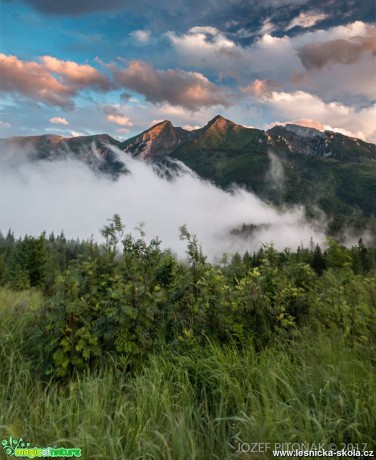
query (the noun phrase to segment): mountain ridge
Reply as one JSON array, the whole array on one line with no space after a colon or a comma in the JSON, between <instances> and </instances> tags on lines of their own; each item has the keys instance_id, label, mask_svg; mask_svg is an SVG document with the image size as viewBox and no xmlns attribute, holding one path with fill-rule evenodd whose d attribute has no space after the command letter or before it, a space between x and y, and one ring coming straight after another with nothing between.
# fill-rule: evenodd
<instances>
[{"instance_id":1,"label":"mountain ridge","mask_svg":"<svg viewBox=\"0 0 376 460\"><path fill-rule=\"evenodd\" d=\"M127 153L133 154L131 155L143 159L148 159L168 154L172 152L178 143L186 141L190 132L179 127L174 127L172 123L168 120L164 120L139 134L120 143L120 148Z\"/></svg>"},{"instance_id":2,"label":"mountain ridge","mask_svg":"<svg viewBox=\"0 0 376 460\"><path fill-rule=\"evenodd\" d=\"M126 152L143 159L150 159L170 153L182 143L196 139L204 134L212 132L216 134L234 130L236 135L243 131L263 133L272 146L270 136L278 137L274 141L283 140L288 145L282 134L290 133L296 136L307 138L318 138L323 139L337 136L343 139L351 140L360 145L363 150L376 147L374 143L364 141L358 138L344 135L334 131L321 131L317 129L289 123L282 125L276 125L267 130L252 128L236 123L218 114L204 126L194 130L187 130L181 127L175 127L170 120L164 120L154 125L137 135L123 141L118 140L106 133L91 135L67 137L55 134L46 134L30 136L14 136L0 139L0 143L15 142L22 144L34 144L43 143L51 145L65 142L72 145L81 143L86 144L93 141L102 145L106 143L118 146ZM218 149L218 144L212 146ZM376 149L374 153L376 158Z\"/></svg>"},{"instance_id":3,"label":"mountain ridge","mask_svg":"<svg viewBox=\"0 0 376 460\"><path fill-rule=\"evenodd\" d=\"M285 126L277 125L266 131L237 124L220 116L216 116L203 127L190 131L175 126L168 120L163 121L127 140L122 142L106 134L68 138L61 136L49 135L0 139L0 159L4 161L47 160L52 161L71 156L84 162L97 171L111 175L114 179L127 172L119 152L114 152L112 146L137 159L154 163L156 168L163 165L168 169L175 160L182 162L203 179L207 180L224 189L231 189L234 185L242 187L258 196L262 200L278 206L304 206L307 216L314 220L323 211L328 221L329 234L336 235L353 227L355 233L370 227L376 238L376 145L332 131L322 131L291 124Z\"/></svg>"}]
</instances>

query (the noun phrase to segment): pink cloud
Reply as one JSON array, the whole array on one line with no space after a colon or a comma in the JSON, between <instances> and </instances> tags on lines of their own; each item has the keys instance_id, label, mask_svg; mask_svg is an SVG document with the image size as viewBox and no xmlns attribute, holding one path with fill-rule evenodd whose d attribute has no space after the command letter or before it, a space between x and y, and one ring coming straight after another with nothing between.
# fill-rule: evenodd
<instances>
[{"instance_id":1,"label":"pink cloud","mask_svg":"<svg viewBox=\"0 0 376 460\"><path fill-rule=\"evenodd\" d=\"M322 100L316 95L301 91L296 91L291 93L274 91L269 94L263 96L261 100L266 105L281 119L288 120L294 120L292 123L314 128L331 130L355 137L373 142L374 123L376 112L376 104L363 108L344 104L336 101L326 102Z\"/></svg>"},{"instance_id":2,"label":"pink cloud","mask_svg":"<svg viewBox=\"0 0 376 460\"><path fill-rule=\"evenodd\" d=\"M22 61L15 56L0 54L0 71L1 77L0 86L3 91L13 93L17 93L48 105L66 108L74 108L74 98L81 89L93 88L105 91L110 90L110 83L108 78L89 65L80 65L74 62L68 61L62 61L50 56L44 56L40 58L40 62L30 61Z\"/></svg>"},{"instance_id":3,"label":"pink cloud","mask_svg":"<svg viewBox=\"0 0 376 460\"><path fill-rule=\"evenodd\" d=\"M112 105L109 105L102 108L103 112L107 115L107 120L120 126L125 127L129 127L133 126L133 122L130 119L130 118L124 115L119 111L117 107ZM128 131L129 130L125 131L122 131L123 133ZM120 132L119 129L118 132Z\"/></svg>"},{"instance_id":4,"label":"pink cloud","mask_svg":"<svg viewBox=\"0 0 376 460\"><path fill-rule=\"evenodd\" d=\"M69 123L65 118L61 117L53 117L49 119L50 123L56 124L69 125Z\"/></svg>"},{"instance_id":5,"label":"pink cloud","mask_svg":"<svg viewBox=\"0 0 376 460\"><path fill-rule=\"evenodd\" d=\"M158 104L168 104L184 107L189 110L197 110L203 107L208 107L218 105L228 106L229 104L226 96L223 92L222 88L210 82L203 74L196 72L191 72L180 70L159 70L142 61L132 61L126 69L120 69L114 66L112 68L114 78L119 85L133 90L144 95L148 101Z\"/></svg>"},{"instance_id":6,"label":"pink cloud","mask_svg":"<svg viewBox=\"0 0 376 460\"><path fill-rule=\"evenodd\" d=\"M274 80L270 79L266 80L260 80L256 79L256 80L250 82L246 87L242 87L241 90L243 93L247 93L255 96L260 97L273 91L277 90L281 88L281 84L280 84Z\"/></svg>"},{"instance_id":7,"label":"pink cloud","mask_svg":"<svg viewBox=\"0 0 376 460\"><path fill-rule=\"evenodd\" d=\"M58 74L63 75L68 83L77 89L81 89L87 87L91 87L99 89L103 91L108 91L111 87L108 77L100 73L98 70L87 64L83 65L78 64L72 61L63 61L51 56L42 56L40 59L42 63L48 71Z\"/></svg>"}]
</instances>

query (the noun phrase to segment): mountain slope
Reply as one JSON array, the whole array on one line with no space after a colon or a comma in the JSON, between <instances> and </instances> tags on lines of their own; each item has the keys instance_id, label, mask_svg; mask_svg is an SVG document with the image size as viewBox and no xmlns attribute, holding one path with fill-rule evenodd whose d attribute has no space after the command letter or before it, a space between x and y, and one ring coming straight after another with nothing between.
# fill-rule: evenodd
<instances>
[{"instance_id":1,"label":"mountain slope","mask_svg":"<svg viewBox=\"0 0 376 460\"><path fill-rule=\"evenodd\" d=\"M241 185L266 200L276 204L304 205L308 216L314 217L318 215L317 209L324 211L329 220L328 227L331 234L336 235L347 227L352 227L356 232L367 226L371 221L376 235L376 145L331 132L322 132L292 125L274 127L268 132L221 123L215 130L203 128L196 138L176 148L171 155L178 160L182 161L202 177L210 180L225 189L235 184ZM206 139L208 130L210 134L210 144Z\"/></svg>"},{"instance_id":2,"label":"mountain slope","mask_svg":"<svg viewBox=\"0 0 376 460\"><path fill-rule=\"evenodd\" d=\"M170 121L163 121L138 135L120 144L121 149L135 157L142 159L154 159L158 157L170 154L178 146L188 140L190 132L183 129L174 127Z\"/></svg>"},{"instance_id":3,"label":"mountain slope","mask_svg":"<svg viewBox=\"0 0 376 460\"><path fill-rule=\"evenodd\" d=\"M309 155L324 157L330 157L342 161L350 161L354 162L364 160L376 160L375 145L331 131L322 132L315 129L289 124L285 126L275 126L267 132L272 139L272 145L277 150L287 151Z\"/></svg>"},{"instance_id":4,"label":"mountain slope","mask_svg":"<svg viewBox=\"0 0 376 460\"><path fill-rule=\"evenodd\" d=\"M0 139L0 160L15 164L24 162L26 160L36 161L41 160L52 161L72 157L80 160L86 163L92 168L101 172L116 176L120 173L125 171L123 163L118 160L116 154L111 150L110 146L118 147L120 142L106 134L89 136L81 136L69 138L53 135L48 135L21 137L15 137Z\"/></svg>"},{"instance_id":5,"label":"mountain slope","mask_svg":"<svg viewBox=\"0 0 376 460\"><path fill-rule=\"evenodd\" d=\"M225 189L237 184L253 192L261 198L277 205L305 205L307 217L316 218L322 210L327 217L329 232L335 236L350 227L356 232L369 228L376 234L376 145L329 131L323 132L295 125L277 126L265 131L238 125L218 115L202 128L190 131L175 127L167 120L122 143L106 135L66 138L58 136L42 136L4 139L0 140L1 157L3 161L18 161L20 152L27 152L28 158L33 160L44 159L51 160L72 156L86 162L95 169L110 174L115 177L125 171L124 165L112 151L110 146L116 146L133 157L161 163L166 159L180 160L200 176ZM171 165L171 161L167 161L167 170Z\"/></svg>"}]
</instances>

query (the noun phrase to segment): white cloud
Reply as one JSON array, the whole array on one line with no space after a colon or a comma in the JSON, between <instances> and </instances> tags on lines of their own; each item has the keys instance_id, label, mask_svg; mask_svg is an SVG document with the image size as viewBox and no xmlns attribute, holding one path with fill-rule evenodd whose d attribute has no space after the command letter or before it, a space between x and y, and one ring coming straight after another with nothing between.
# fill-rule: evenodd
<instances>
[{"instance_id":1,"label":"white cloud","mask_svg":"<svg viewBox=\"0 0 376 460\"><path fill-rule=\"evenodd\" d=\"M199 34L210 35L214 36L218 35L218 29L214 27L210 26L194 26L196 27L192 27L189 31L193 34Z\"/></svg>"},{"instance_id":2,"label":"white cloud","mask_svg":"<svg viewBox=\"0 0 376 460\"><path fill-rule=\"evenodd\" d=\"M79 137L84 135L85 134L75 131L70 131L71 138L72 137Z\"/></svg>"},{"instance_id":3,"label":"white cloud","mask_svg":"<svg viewBox=\"0 0 376 460\"><path fill-rule=\"evenodd\" d=\"M194 126L190 125L186 125L182 126L182 128L188 131L191 131L196 130L200 128L201 128L201 126L195 125Z\"/></svg>"},{"instance_id":4,"label":"white cloud","mask_svg":"<svg viewBox=\"0 0 376 460\"><path fill-rule=\"evenodd\" d=\"M344 70L343 64L334 62L319 71L306 69L298 53L304 47L311 44L329 42L335 40L351 40L355 43L360 40L370 43L374 40L375 28L360 21L354 22L344 26L337 26L325 30L305 31L293 37L275 37L271 35L273 28L266 19L264 34L250 46L244 47L237 44L228 38L219 30L211 27L192 28L185 34L170 32L167 35L177 55L179 66L189 66L216 72L218 78L231 77L239 81L242 86L248 85L249 80L268 80L272 79L289 89L299 89L314 93L326 99L330 97L345 101L361 96L376 98L376 86L374 82L375 66L375 55L370 53L364 53L354 62L349 62ZM305 17L308 22L323 17L312 14Z\"/></svg>"},{"instance_id":5,"label":"white cloud","mask_svg":"<svg viewBox=\"0 0 376 460\"><path fill-rule=\"evenodd\" d=\"M119 115L115 115L109 114L108 116L107 114L107 119L111 122L121 126L131 126L134 124L130 121L129 117Z\"/></svg>"},{"instance_id":6,"label":"white cloud","mask_svg":"<svg viewBox=\"0 0 376 460\"><path fill-rule=\"evenodd\" d=\"M10 128L11 126L12 125L8 122L0 121L0 128Z\"/></svg>"},{"instance_id":7,"label":"white cloud","mask_svg":"<svg viewBox=\"0 0 376 460\"><path fill-rule=\"evenodd\" d=\"M69 122L65 119L67 118L59 117L55 117L57 116L50 118L49 122L53 124L69 125Z\"/></svg>"},{"instance_id":8,"label":"white cloud","mask_svg":"<svg viewBox=\"0 0 376 460\"><path fill-rule=\"evenodd\" d=\"M266 18L263 22L259 32L261 34L259 35L271 34L276 28L276 27L271 20L271 18Z\"/></svg>"},{"instance_id":9,"label":"white cloud","mask_svg":"<svg viewBox=\"0 0 376 460\"><path fill-rule=\"evenodd\" d=\"M163 119L155 119L151 121L150 125L153 126L160 123L164 121Z\"/></svg>"},{"instance_id":10,"label":"white cloud","mask_svg":"<svg viewBox=\"0 0 376 460\"><path fill-rule=\"evenodd\" d=\"M360 109L353 106L348 106L336 101L326 103L317 96L303 91L297 91L292 93L272 91L273 92L263 95L262 100L276 117L286 120L303 119L319 122L325 129L329 129L341 132L345 134L367 139L372 141L374 129L374 122L376 118L376 104Z\"/></svg>"},{"instance_id":11,"label":"white cloud","mask_svg":"<svg viewBox=\"0 0 376 460\"><path fill-rule=\"evenodd\" d=\"M225 36L220 30L211 28L210 34L201 28L198 33L195 27L184 34L179 35L173 32L168 32L167 35L178 56L178 64L193 66L199 69L215 71L219 78L230 77L240 81L244 84L252 74L257 74L257 78L264 77L271 78L276 76L286 79L290 76L292 69L304 70L289 37L274 37L270 34L273 28L271 24L265 23L265 31L269 29L269 33L265 33L254 43L247 47L240 46Z\"/></svg>"},{"instance_id":12,"label":"white cloud","mask_svg":"<svg viewBox=\"0 0 376 460\"><path fill-rule=\"evenodd\" d=\"M119 106L117 105L107 105L102 108L103 111L106 115L107 120L113 123L123 127L132 127L133 123L128 116L126 116L119 110Z\"/></svg>"},{"instance_id":13,"label":"white cloud","mask_svg":"<svg viewBox=\"0 0 376 460\"><path fill-rule=\"evenodd\" d=\"M336 128L326 124L325 125L315 120L309 119L299 119L295 120L290 120L283 122L276 121L270 124L270 128L274 126L279 125L285 126L287 124L292 124L296 125L315 129L319 131L331 131L340 133L347 136L354 137L354 133L345 129L341 128ZM361 132L358 132L356 137L366 141L365 135Z\"/></svg>"},{"instance_id":14,"label":"white cloud","mask_svg":"<svg viewBox=\"0 0 376 460\"><path fill-rule=\"evenodd\" d=\"M130 130L127 128L118 128L120 129L116 129L116 132L120 134L125 134L129 133Z\"/></svg>"},{"instance_id":15,"label":"white cloud","mask_svg":"<svg viewBox=\"0 0 376 460\"><path fill-rule=\"evenodd\" d=\"M5 203L0 196L0 229L12 228L18 234L37 234L43 230L58 232L64 229L66 236L88 238L92 235L99 238L99 230L114 213L119 213L126 226L126 231L131 232L141 222L145 222L145 230L149 239L158 236L162 241L164 247L170 247L183 257L187 246L179 238L179 227L185 223L189 230L197 235L205 253L212 257L219 256L224 252L255 250L261 243L274 242L277 248L295 247L303 242L308 246L311 236L317 241L323 240L323 235L314 230L304 221L302 209L277 210L263 202L255 196L243 190L228 193L207 182L200 180L193 174L183 174L170 181L159 177L150 165L132 158L119 151L119 155L123 158L130 173L114 181L94 173L85 165L73 160L68 161L28 163L16 168L3 168L0 172L2 185L9 192ZM230 235L231 229L240 228L243 223L263 225L250 239Z\"/></svg>"},{"instance_id":16,"label":"white cloud","mask_svg":"<svg viewBox=\"0 0 376 460\"><path fill-rule=\"evenodd\" d=\"M151 39L151 31L147 30L138 30L134 31L129 34L137 43L141 45L145 45L149 43Z\"/></svg>"},{"instance_id":17,"label":"white cloud","mask_svg":"<svg viewBox=\"0 0 376 460\"><path fill-rule=\"evenodd\" d=\"M304 28L309 28L313 26L327 18L329 15L313 10L312 11L302 12L298 16L291 20L290 24L284 29L287 31L297 26Z\"/></svg>"}]
</instances>

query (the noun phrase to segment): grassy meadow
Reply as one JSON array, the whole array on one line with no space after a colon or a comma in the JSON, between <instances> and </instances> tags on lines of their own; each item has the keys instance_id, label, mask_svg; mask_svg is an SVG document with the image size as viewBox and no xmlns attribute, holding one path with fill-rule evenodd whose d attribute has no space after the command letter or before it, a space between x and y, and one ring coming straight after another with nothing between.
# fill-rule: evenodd
<instances>
[{"instance_id":1,"label":"grassy meadow","mask_svg":"<svg viewBox=\"0 0 376 460\"><path fill-rule=\"evenodd\" d=\"M161 459L181 460L270 459L275 445L350 445L374 451L376 428L376 270L376 251L363 245L347 249L333 242L323 252L319 247L280 252L267 247L252 255L236 256L219 266L210 264L202 253L195 238L182 228L182 237L187 240L187 262L178 261L169 252L161 251L157 241L147 244L144 240L122 235L123 253L116 251L122 227L116 219L102 231L107 244L68 241L62 236L19 239L3 238L0 254L0 425L1 439L24 439L33 446L79 448L84 459ZM0 458L10 458L2 448Z\"/></svg>"}]
</instances>

